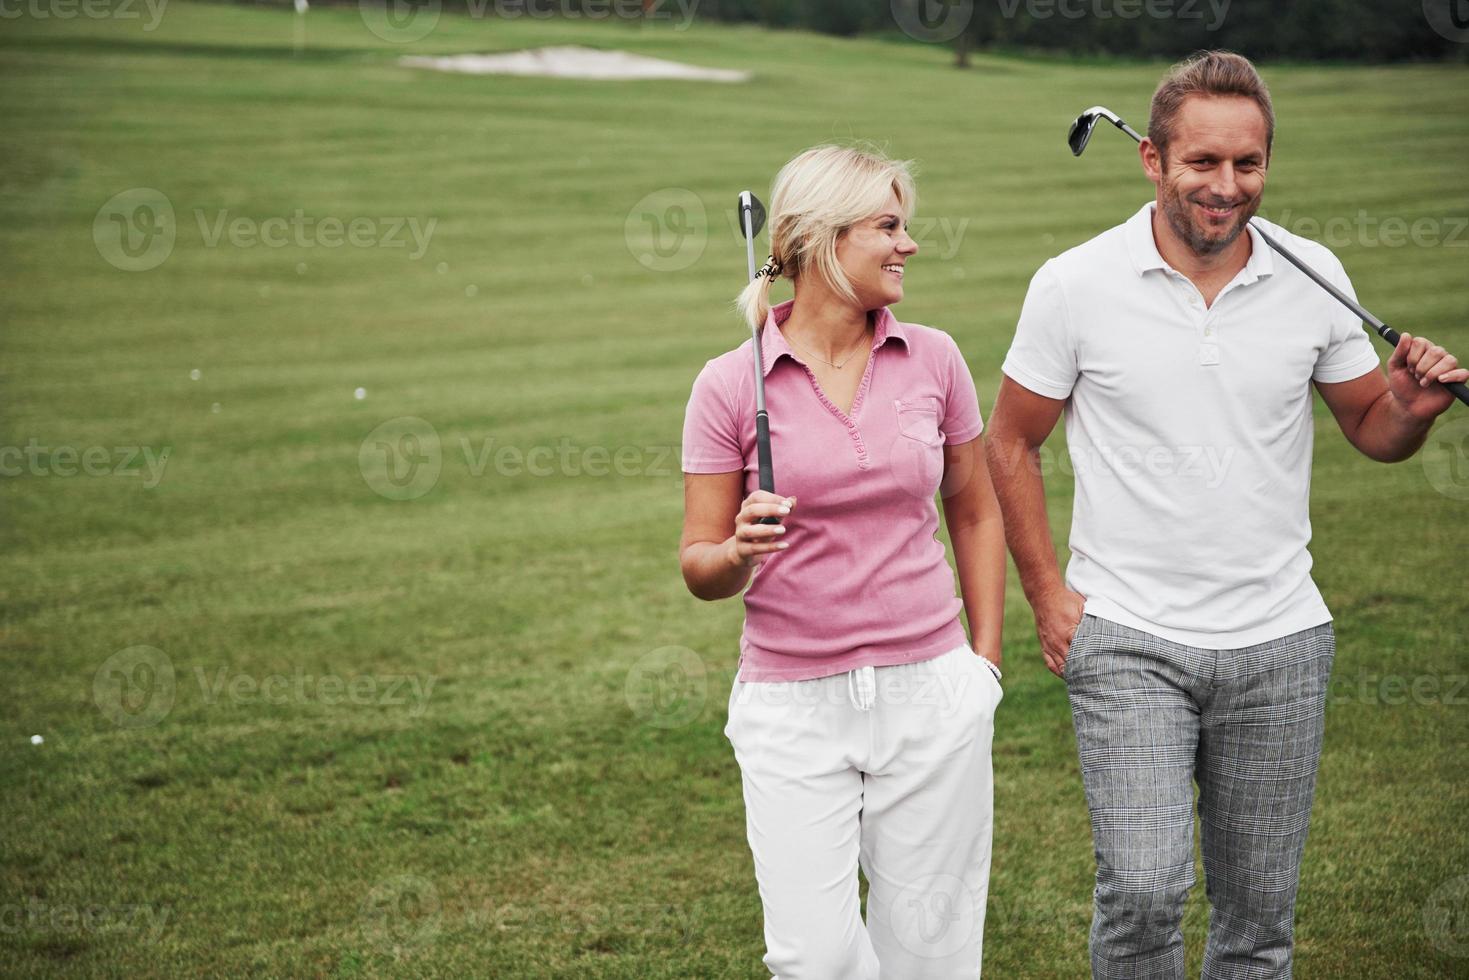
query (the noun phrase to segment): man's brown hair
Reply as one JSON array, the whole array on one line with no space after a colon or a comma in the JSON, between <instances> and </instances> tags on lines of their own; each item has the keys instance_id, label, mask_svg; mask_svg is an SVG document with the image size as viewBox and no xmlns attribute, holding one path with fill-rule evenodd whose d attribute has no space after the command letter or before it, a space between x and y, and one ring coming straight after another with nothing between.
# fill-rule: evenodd
<instances>
[{"instance_id":1,"label":"man's brown hair","mask_svg":"<svg viewBox=\"0 0 1469 980\"><path fill-rule=\"evenodd\" d=\"M1268 89L1252 63L1243 56L1228 50L1200 51L1172 67L1160 83L1152 99L1148 135L1165 159L1178 114L1186 100L1193 96L1217 97L1240 96L1253 99L1261 109L1267 125L1267 162L1272 148L1275 123L1273 104Z\"/></svg>"}]
</instances>

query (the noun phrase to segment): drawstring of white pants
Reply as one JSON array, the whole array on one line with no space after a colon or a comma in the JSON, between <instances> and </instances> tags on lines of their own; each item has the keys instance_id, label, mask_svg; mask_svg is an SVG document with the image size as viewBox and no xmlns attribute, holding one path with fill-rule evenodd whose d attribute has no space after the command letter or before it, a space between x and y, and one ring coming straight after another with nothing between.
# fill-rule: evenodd
<instances>
[{"instance_id":1,"label":"drawstring of white pants","mask_svg":"<svg viewBox=\"0 0 1469 980\"><path fill-rule=\"evenodd\" d=\"M862 711L870 710L875 701L875 672L873 666L864 666L848 672L849 698L855 709Z\"/></svg>"}]
</instances>

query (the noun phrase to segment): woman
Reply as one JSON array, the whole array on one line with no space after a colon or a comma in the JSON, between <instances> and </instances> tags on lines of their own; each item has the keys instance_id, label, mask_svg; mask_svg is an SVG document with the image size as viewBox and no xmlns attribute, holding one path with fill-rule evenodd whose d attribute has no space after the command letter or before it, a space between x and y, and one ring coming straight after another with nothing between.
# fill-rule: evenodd
<instances>
[{"instance_id":1,"label":"woman","mask_svg":"<svg viewBox=\"0 0 1469 980\"><path fill-rule=\"evenodd\" d=\"M952 338L938 329L896 321L888 307L902 300L904 265L919 249L906 230L916 199L910 167L874 151L829 145L806 150L779 171L770 200L771 258L737 302L751 324L762 323L763 370L778 495L758 490L751 341L708 362L695 380L683 430L686 512L679 557L690 592L708 601L744 592L746 615L726 732L741 767L749 838L764 909L767 968L784 978L974 978L979 970L991 847L993 714L1001 697L999 664L1005 566L1002 525L983 456L979 408L971 375ZM934 494L940 490L958 565L962 602L940 541ZM795 299L769 308L769 285L783 275L793 279ZM858 861L869 883L866 924L859 913ZM963 605L975 640L970 646L957 613Z\"/></svg>"}]
</instances>

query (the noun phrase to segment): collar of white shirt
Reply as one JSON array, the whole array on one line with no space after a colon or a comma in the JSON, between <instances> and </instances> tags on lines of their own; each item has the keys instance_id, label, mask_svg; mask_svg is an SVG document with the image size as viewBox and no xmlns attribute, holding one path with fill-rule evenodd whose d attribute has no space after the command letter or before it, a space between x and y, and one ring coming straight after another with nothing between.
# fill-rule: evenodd
<instances>
[{"instance_id":1,"label":"collar of white shirt","mask_svg":"<svg viewBox=\"0 0 1469 980\"><path fill-rule=\"evenodd\" d=\"M1159 253L1152 229L1152 218L1157 203L1151 200L1124 224L1124 237L1132 264L1137 274L1141 276L1152 270L1174 271ZM1244 269L1241 284L1249 284L1274 273L1275 269L1273 253L1251 221L1247 229L1253 249Z\"/></svg>"}]
</instances>

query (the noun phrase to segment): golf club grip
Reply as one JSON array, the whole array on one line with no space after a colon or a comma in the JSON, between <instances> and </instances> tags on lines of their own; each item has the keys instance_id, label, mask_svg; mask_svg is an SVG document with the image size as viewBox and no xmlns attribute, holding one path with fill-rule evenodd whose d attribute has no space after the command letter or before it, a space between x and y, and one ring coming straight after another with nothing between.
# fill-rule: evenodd
<instances>
[{"instance_id":1,"label":"golf club grip","mask_svg":"<svg viewBox=\"0 0 1469 980\"><path fill-rule=\"evenodd\" d=\"M1445 383L1439 382L1446 388L1462 403L1469 405L1469 386L1462 382L1451 382ZM1379 335L1390 345L1395 348L1400 340L1400 334L1393 328L1384 323L1379 331Z\"/></svg>"},{"instance_id":2,"label":"golf club grip","mask_svg":"<svg viewBox=\"0 0 1469 980\"><path fill-rule=\"evenodd\" d=\"M770 444L768 414L760 410L756 415L758 475L760 490L774 493L773 471ZM779 518L771 515L758 519L757 524L776 525L780 523Z\"/></svg>"}]
</instances>

